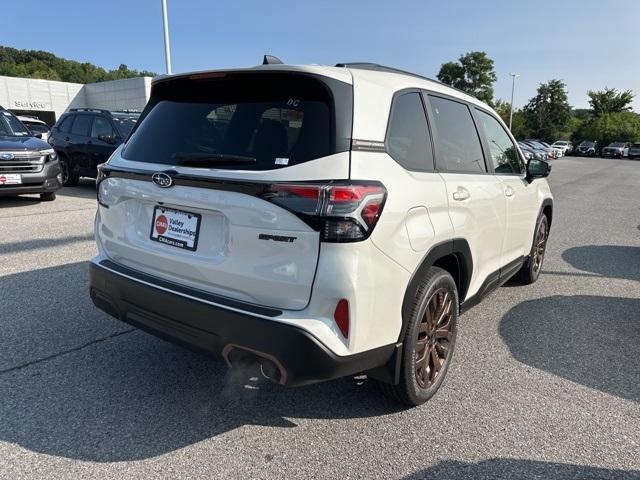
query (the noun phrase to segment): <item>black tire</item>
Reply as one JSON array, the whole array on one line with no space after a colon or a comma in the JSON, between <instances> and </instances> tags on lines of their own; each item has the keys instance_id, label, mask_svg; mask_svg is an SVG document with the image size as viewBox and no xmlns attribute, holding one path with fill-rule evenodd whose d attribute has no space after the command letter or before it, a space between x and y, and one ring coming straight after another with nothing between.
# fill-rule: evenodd
<instances>
[{"instance_id":1,"label":"black tire","mask_svg":"<svg viewBox=\"0 0 640 480\"><path fill-rule=\"evenodd\" d=\"M536 223L532 245L528 259L515 276L515 279L521 283L526 285L535 283L539 277L542 267L544 259L549 231L549 225L546 215L541 214Z\"/></svg>"},{"instance_id":2,"label":"black tire","mask_svg":"<svg viewBox=\"0 0 640 480\"><path fill-rule=\"evenodd\" d=\"M70 187L77 186L80 178L79 174L67 157L60 155L59 159L60 163L62 182L63 186Z\"/></svg>"},{"instance_id":3,"label":"black tire","mask_svg":"<svg viewBox=\"0 0 640 480\"><path fill-rule=\"evenodd\" d=\"M40 196L40 200L44 202L53 201L56 199L56 193L54 192L47 192L45 193L41 193Z\"/></svg>"},{"instance_id":4,"label":"black tire","mask_svg":"<svg viewBox=\"0 0 640 480\"><path fill-rule=\"evenodd\" d=\"M409 323L404 336L399 385L380 384L384 393L392 399L409 406L416 406L424 403L434 395L443 382L452 359L456 337L459 300L455 282L448 272L438 267L432 267L417 288L411 310Z\"/></svg>"}]
</instances>

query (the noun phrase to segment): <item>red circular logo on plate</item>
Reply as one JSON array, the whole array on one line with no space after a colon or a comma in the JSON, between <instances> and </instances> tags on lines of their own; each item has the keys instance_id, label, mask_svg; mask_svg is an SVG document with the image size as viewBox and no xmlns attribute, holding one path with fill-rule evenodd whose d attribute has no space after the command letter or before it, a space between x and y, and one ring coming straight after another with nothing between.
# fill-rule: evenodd
<instances>
[{"instance_id":1,"label":"red circular logo on plate","mask_svg":"<svg viewBox=\"0 0 640 480\"><path fill-rule=\"evenodd\" d=\"M155 228L157 232L157 233L161 235L165 233L168 227L168 221L165 215L160 215L156 220L155 224Z\"/></svg>"}]
</instances>

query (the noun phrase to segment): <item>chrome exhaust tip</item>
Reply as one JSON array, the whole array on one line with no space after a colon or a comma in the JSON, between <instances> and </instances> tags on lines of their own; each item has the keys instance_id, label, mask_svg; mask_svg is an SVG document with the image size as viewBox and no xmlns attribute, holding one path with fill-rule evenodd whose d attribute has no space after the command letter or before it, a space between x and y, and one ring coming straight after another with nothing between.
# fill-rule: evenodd
<instances>
[{"instance_id":1,"label":"chrome exhaust tip","mask_svg":"<svg viewBox=\"0 0 640 480\"><path fill-rule=\"evenodd\" d=\"M260 365L260 371L263 377L275 383L282 385L286 385L287 375L286 371L280 362L272 355L239 345L235 344L226 344L222 351L222 357L230 368L241 365L256 364Z\"/></svg>"}]
</instances>

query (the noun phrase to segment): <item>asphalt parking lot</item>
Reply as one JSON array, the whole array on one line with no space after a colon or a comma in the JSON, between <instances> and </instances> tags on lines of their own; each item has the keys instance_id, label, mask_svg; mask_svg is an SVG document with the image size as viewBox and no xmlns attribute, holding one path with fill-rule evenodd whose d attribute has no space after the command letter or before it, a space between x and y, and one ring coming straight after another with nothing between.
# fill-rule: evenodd
<instances>
[{"instance_id":1,"label":"asphalt parking lot","mask_svg":"<svg viewBox=\"0 0 640 480\"><path fill-rule=\"evenodd\" d=\"M423 407L403 411L380 395L370 383L345 379L297 389L283 389L243 372L230 376L223 365L130 328L94 308L89 300L87 262L95 251L92 236L95 195L92 181L62 191L54 203L39 203L34 196L0 200L0 479L43 478L317 478L640 479L640 161L568 158L554 162L550 181L555 198L555 212L542 279L530 287L508 284L462 317L454 362L441 391Z\"/></svg>"}]
</instances>

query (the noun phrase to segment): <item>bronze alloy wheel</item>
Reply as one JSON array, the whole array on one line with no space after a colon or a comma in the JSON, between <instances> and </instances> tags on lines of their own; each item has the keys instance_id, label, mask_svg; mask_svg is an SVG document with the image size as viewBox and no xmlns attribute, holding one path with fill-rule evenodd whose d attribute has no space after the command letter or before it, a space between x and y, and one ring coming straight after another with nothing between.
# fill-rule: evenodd
<instances>
[{"instance_id":1,"label":"bronze alloy wheel","mask_svg":"<svg viewBox=\"0 0 640 480\"><path fill-rule=\"evenodd\" d=\"M418 385L422 388L428 388L432 386L442 371L448 361L452 336L454 305L452 295L444 288L439 288L430 297L420 323L415 348L415 374Z\"/></svg>"},{"instance_id":2,"label":"bronze alloy wheel","mask_svg":"<svg viewBox=\"0 0 640 480\"><path fill-rule=\"evenodd\" d=\"M533 268L534 272L538 273L540 271L544 257L545 250L546 246L547 236L547 226L546 222L541 222L539 225L538 231L536 235L535 244L533 254Z\"/></svg>"}]
</instances>

